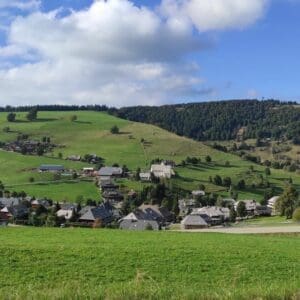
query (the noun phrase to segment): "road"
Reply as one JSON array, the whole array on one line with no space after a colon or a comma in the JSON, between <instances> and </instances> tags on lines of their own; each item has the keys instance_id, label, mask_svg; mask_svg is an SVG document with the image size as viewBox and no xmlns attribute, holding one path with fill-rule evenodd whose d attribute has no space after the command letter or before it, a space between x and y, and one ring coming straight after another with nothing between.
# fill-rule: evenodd
<instances>
[{"instance_id":1,"label":"road","mask_svg":"<svg viewBox=\"0 0 300 300\"><path fill-rule=\"evenodd\" d=\"M255 227L251 226L247 227L243 227L215 228L208 229L190 230L179 230L177 231L184 232L193 232L197 233L202 232L219 233L238 234L262 234L283 233L300 233L300 225L291 225L289 226L274 226L258 227L260 226Z\"/></svg>"}]
</instances>

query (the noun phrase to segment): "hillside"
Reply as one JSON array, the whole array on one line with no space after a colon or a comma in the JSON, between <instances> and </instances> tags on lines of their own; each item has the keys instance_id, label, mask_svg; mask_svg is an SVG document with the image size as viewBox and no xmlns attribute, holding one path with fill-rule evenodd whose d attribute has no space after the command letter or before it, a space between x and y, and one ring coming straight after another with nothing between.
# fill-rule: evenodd
<instances>
[{"instance_id":1,"label":"hillside","mask_svg":"<svg viewBox=\"0 0 300 300\"><path fill-rule=\"evenodd\" d=\"M130 170L135 171L138 166L143 170L149 169L151 160L157 158L173 160L179 163L188 156L201 158L201 162L197 165L188 165L176 168L177 176L171 183L187 191L198 188L200 183L204 184L209 192L217 192L228 197L226 188L217 186L209 181L209 177L220 176L230 176L234 184L243 177L250 184L257 183L264 174L264 167L246 161L235 155L221 152L194 140L179 136L152 125L137 123L114 117L103 112L81 111L75 111L63 112L39 112L37 121L31 122L26 121L24 113L17 112L16 122L6 122L7 113L0 113L0 128L9 127L9 132L0 131L0 142L14 141L20 133L29 135L29 139L41 139L45 136L49 136L54 143L65 146L61 148L55 148L53 153L38 157L8 152L0 151L0 178L9 190L19 192L23 190L29 194L39 197L46 196L55 200L75 200L80 196L87 198L97 199L101 196L92 181L73 180L66 178L54 182L52 175L39 173L33 170L41 164L62 164L77 171L88 164L80 162L73 162L63 159L71 155L96 154L104 158L106 166L117 163L121 165L127 165ZM291 173L280 170L272 170L271 174L268 179L272 185L278 189L282 188L285 182L291 177L297 188L300 183L300 176L295 173ZM265 189L257 187L239 191L240 198L254 197L261 201ZM143 183L125 179L120 181L126 188L142 189ZM120 129L120 134L115 135L110 133L110 128L116 124ZM206 163L204 159L208 154L212 157L212 163ZM71 123L70 118L74 113L77 117L77 121ZM254 171L249 172L249 166L254 166ZM34 178L35 182L29 182L30 177ZM60 152L62 156L62 160L58 157ZM230 164L226 164L227 160Z\"/></svg>"},{"instance_id":2,"label":"hillside","mask_svg":"<svg viewBox=\"0 0 300 300\"><path fill-rule=\"evenodd\" d=\"M300 273L299 256L300 242L299 235L237 235L160 232L133 232L109 230L30 228L16 228L0 229L1 238L0 251L4 258L0 262L0 296L6 299L157 299L299 299Z\"/></svg>"},{"instance_id":3,"label":"hillside","mask_svg":"<svg viewBox=\"0 0 300 300\"><path fill-rule=\"evenodd\" d=\"M224 101L168 105L157 107L152 107L142 106L121 108L115 112L117 116L134 121L144 122L157 125L172 132L198 140L204 141L213 140L228 140L235 139L242 128L244 138L270 138L277 140L283 137L294 140L296 144L300 139L300 106L293 103L289 103L270 100L266 101L250 100L237 100L233 101Z\"/></svg>"}]
</instances>

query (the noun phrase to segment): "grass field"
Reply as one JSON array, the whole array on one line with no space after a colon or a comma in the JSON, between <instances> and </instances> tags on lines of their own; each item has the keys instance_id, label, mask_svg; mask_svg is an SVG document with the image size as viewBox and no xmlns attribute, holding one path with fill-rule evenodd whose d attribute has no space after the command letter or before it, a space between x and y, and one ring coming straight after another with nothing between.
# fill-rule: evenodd
<instances>
[{"instance_id":1,"label":"grass field","mask_svg":"<svg viewBox=\"0 0 300 300\"><path fill-rule=\"evenodd\" d=\"M130 232L114 230L54 229L40 228L0 228L0 252L2 256L0 263L0 299L7 299L166 299L297 299L300 295L300 262L299 258L300 244L300 235L274 235L258 236L211 234L197 234L166 232Z\"/></svg>"},{"instance_id":2,"label":"grass field","mask_svg":"<svg viewBox=\"0 0 300 300\"><path fill-rule=\"evenodd\" d=\"M76 184L64 182L53 182L52 175L40 174L33 170L43 163L62 164L69 168L78 170L87 164L58 159L58 152L62 153L64 158L70 155L96 154L104 158L107 165L115 163L126 165L134 171L138 166L147 171L153 158L171 159L179 163L188 156L200 157L203 162L198 166L180 167L176 169L178 176L172 183L188 191L198 188L200 183L206 184L208 192L218 192L228 198L228 192L224 189L209 183L209 176L213 177L218 174L223 177L230 176L235 183L243 177L249 183L256 183L260 174L264 175L264 167L259 166L243 160L237 156L215 150L201 143L170 133L155 126L131 122L110 116L105 113L80 111L82 112L39 112L37 122L26 122L25 113L17 113L17 121L11 124L6 121L7 113L0 113L0 136L0 141L11 141L16 139L18 133L29 134L31 139L39 139L45 136L50 136L53 142L66 147L57 149L46 157L23 156L19 154L0 151L0 178L10 190L25 191L33 196L40 197L47 196L59 201L64 199L73 200L82 195L86 198L99 198L100 196L94 184L85 182L81 182ZM271 176L267 179L280 191L283 187L285 181L292 177L296 187L300 188L300 175L279 170L271 170ZM239 191L239 199L254 198L261 201L265 189L252 188L244 191ZM129 188L141 189L143 185L132 181L125 180L121 182ZM110 128L116 124L120 129L121 133L117 135L110 134ZM205 155L210 155L214 161L210 164L204 163ZM43 184L29 184L29 177L34 177L36 182L43 182ZM251 165L256 169L251 175L246 172ZM76 114L78 118L76 122L71 122L69 117ZM1 130L9 125L11 131L8 133ZM230 161L230 167L225 167L226 161ZM141 143L142 138L145 142Z\"/></svg>"}]
</instances>

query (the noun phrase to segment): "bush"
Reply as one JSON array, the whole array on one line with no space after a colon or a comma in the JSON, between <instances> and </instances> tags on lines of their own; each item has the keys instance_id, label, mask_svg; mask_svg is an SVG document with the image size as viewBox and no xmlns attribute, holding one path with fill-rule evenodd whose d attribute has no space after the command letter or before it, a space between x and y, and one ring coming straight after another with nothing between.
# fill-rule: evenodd
<instances>
[{"instance_id":1,"label":"bush","mask_svg":"<svg viewBox=\"0 0 300 300\"><path fill-rule=\"evenodd\" d=\"M300 222L300 207L299 207L297 208L296 208L293 214L293 220L296 222Z\"/></svg>"},{"instance_id":2,"label":"bush","mask_svg":"<svg viewBox=\"0 0 300 300\"><path fill-rule=\"evenodd\" d=\"M115 125L111 128L110 132L113 134L119 134L119 128Z\"/></svg>"},{"instance_id":3,"label":"bush","mask_svg":"<svg viewBox=\"0 0 300 300\"><path fill-rule=\"evenodd\" d=\"M9 113L7 116L7 121L10 122L14 122L16 118L16 114L14 113Z\"/></svg>"},{"instance_id":4,"label":"bush","mask_svg":"<svg viewBox=\"0 0 300 300\"><path fill-rule=\"evenodd\" d=\"M77 120L77 116L75 115L71 115L70 117L70 121L73 122L75 122Z\"/></svg>"}]
</instances>

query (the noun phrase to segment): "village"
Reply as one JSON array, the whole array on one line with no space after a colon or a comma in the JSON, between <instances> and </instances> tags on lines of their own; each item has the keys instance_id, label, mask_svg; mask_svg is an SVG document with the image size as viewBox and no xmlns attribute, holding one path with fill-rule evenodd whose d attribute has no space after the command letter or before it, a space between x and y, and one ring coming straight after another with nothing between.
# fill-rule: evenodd
<instances>
[{"instance_id":1,"label":"village","mask_svg":"<svg viewBox=\"0 0 300 300\"><path fill-rule=\"evenodd\" d=\"M40 226L107 228L117 228L127 230L164 230L169 229L175 224L180 224L180 230L190 230L230 226L235 223L246 219L270 216L276 214L275 205L280 196L271 197L264 206L254 199L237 200L230 198L219 199L208 204L203 199L207 196L204 189L191 191L188 197L179 197L176 202L176 207L171 210L165 203L157 203L145 198L132 189L126 195L122 192L116 181L120 178L131 177L146 183L159 183L171 179L175 174L175 165L173 161L159 160L152 164L150 170L132 174L128 170L118 166L104 166L99 169L90 166L82 168L81 172L75 176L93 177L102 195L102 201L88 200L85 204L79 203L55 202L50 199L36 199L25 194L11 194L5 191L0 199L0 224L5 226L9 224ZM56 174L70 173L70 170L66 170L63 165L42 165L37 168L37 172L44 172ZM67 159L79 160L81 158L75 155ZM96 156L91 155L90 160L99 161Z\"/></svg>"}]
</instances>

